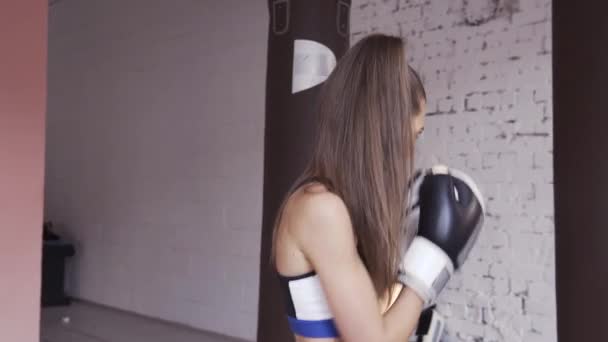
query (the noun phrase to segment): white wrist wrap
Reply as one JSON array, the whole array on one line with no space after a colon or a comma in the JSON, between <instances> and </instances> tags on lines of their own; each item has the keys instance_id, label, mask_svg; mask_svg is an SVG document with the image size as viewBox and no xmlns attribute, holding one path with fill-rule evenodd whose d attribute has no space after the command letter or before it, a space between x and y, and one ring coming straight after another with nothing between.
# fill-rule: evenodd
<instances>
[{"instance_id":1,"label":"white wrist wrap","mask_svg":"<svg viewBox=\"0 0 608 342\"><path fill-rule=\"evenodd\" d=\"M434 244L424 237L416 236L405 255L401 265L401 273L398 278L403 284L409 287L417 293L424 301L425 307L433 303L450 278L454 271L453 263L447 254Z\"/></svg>"}]
</instances>

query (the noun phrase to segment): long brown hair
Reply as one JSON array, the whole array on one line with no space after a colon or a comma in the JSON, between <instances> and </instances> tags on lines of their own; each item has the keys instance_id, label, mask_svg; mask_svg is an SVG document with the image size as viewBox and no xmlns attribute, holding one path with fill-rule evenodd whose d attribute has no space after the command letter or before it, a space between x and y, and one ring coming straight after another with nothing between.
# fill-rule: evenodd
<instances>
[{"instance_id":1,"label":"long brown hair","mask_svg":"<svg viewBox=\"0 0 608 342\"><path fill-rule=\"evenodd\" d=\"M413 117L420 112L422 102L426 96L419 78L406 61L405 44L402 38L375 34L361 40L348 50L322 87L317 111L318 125L316 144L310 163L295 185L313 177L323 182L333 192L341 197L348 208L358 244L358 251L372 279L376 291L379 296L395 282L400 251L400 244L406 233L404 227L407 204L407 184L413 169L414 135L412 124Z\"/></svg>"}]
</instances>

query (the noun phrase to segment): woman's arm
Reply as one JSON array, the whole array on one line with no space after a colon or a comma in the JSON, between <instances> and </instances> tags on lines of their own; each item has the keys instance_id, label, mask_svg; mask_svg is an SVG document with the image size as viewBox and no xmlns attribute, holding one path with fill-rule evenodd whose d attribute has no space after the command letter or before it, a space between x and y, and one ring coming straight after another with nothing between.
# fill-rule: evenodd
<instances>
[{"instance_id":1,"label":"woman's arm","mask_svg":"<svg viewBox=\"0 0 608 342\"><path fill-rule=\"evenodd\" d=\"M355 238L347 208L339 197L333 194L325 192L304 195L294 206L288 222L290 232L319 276L342 340L347 342L392 341L404 341L413 333L422 309L422 300L408 288L401 292L398 298L387 313L383 317L378 308L378 300L371 279L357 251Z\"/></svg>"},{"instance_id":2,"label":"woman's arm","mask_svg":"<svg viewBox=\"0 0 608 342\"><path fill-rule=\"evenodd\" d=\"M397 299L394 303L384 315L383 319L385 327L386 337L386 341L403 341L413 334L419 319L423 304L421 298L412 290L404 286L402 290L398 295ZM406 332L405 339L402 331Z\"/></svg>"}]
</instances>

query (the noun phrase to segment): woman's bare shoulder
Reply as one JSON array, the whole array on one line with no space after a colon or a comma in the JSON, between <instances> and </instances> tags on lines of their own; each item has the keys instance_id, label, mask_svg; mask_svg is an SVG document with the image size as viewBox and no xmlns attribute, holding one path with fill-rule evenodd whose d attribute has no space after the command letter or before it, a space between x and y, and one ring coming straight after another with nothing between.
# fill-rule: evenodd
<instances>
[{"instance_id":1,"label":"woman's bare shoulder","mask_svg":"<svg viewBox=\"0 0 608 342\"><path fill-rule=\"evenodd\" d=\"M304 243L321 238L325 239L330 238L351 238L353 233L349 215L347 207L341 197L330 191L324 185L317 183L312 183L305 186L291 196L290 202L286 208L285 213L288 223L288 229L291 235L299 241Z\"/></svg>"}]
</instances>

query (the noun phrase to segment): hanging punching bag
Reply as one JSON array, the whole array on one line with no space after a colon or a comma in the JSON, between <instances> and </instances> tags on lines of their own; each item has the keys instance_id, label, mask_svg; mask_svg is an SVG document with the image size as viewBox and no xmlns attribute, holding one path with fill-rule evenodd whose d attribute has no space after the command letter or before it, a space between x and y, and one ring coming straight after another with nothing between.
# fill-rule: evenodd
<instances>
[{"instance_id":1,"label":"hanging punching bag","mask_svg":"<svg viewBox=\"0 0 608 342\"><path fill-rule=\"evenodd\" d=\"M263 211L258 325L257 342L281 342L294 340L289 330L279 285L270 257L273 223L281 202L289 188L302 171L311 154L315 127L313 111L320 86L333 69L337 61L347 50L349 43L350 0L269 0L270 17L267 68Z\"/></svg>"}]
</instances>

